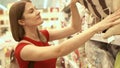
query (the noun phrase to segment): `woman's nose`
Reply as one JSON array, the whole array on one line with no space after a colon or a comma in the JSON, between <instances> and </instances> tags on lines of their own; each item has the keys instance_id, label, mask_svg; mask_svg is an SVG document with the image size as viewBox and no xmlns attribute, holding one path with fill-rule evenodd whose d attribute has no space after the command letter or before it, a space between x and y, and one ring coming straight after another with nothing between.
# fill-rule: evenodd
<instances>
[{"instance_id":1,"label":"woman's nose","mask_svg":"<svg viewBox=\"0 0 120 68\"><path fill-rule=\"evenodd\" d=\"M38 9L36 12L36 15L40 15L40 11Z\"/></svg>"}]
</instances>

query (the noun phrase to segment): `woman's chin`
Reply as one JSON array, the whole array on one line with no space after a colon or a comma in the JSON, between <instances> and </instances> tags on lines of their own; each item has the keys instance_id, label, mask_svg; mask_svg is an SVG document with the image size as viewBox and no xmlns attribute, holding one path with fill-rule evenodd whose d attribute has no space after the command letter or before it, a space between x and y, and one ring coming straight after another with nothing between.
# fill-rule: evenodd
<instances>
[{"instance_id":1,"label":"woman's chin","mask_svg":"<svg viewBox=\"0 0 120 68\"><path fill-rule=\"evenodd\" d=\"M41 20L40 23L41 25L43 22L43 20Z\"/></svg>"},{"instance_id":2,"label":"woman's chin","mask_svg":"<svg viewBox=\"0 0 120 68\"><path fill-rule=\"evenodd\" d=\"M42 19L41 22L40 20L38 25L40 25L44 22L43 21Z\"/></svg>"}]
</instances>

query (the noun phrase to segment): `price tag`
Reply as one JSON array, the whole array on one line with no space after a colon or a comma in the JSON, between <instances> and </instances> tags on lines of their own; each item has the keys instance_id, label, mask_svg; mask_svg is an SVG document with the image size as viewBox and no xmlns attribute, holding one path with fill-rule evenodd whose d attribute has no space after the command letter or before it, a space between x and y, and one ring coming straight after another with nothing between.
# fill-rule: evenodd
<instances>
[{"instance_id":1,"label":"price tag","mask_svg":"<svg viewBox=\"0 0 120 68\"><path fill-rule=\"evenodd\" d=\"M107 41L109 43L110 43L116 39L114 38L116 37L112 36L108 38Z\"/></svg>"}]
</instances>

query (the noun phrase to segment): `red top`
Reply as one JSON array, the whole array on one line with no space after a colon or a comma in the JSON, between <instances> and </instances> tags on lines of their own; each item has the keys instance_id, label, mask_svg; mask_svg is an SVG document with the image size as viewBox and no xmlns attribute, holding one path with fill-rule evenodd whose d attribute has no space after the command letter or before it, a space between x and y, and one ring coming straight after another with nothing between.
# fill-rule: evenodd
<instances>
[{"instance_id":1,"label":"red top","mask_svg":"<svg viewBox=\"0 0 120 68\"><path fill-rule=\"evenodd\" d=\"M58 59L54 58L56 59L52 59L41 61L35 61L34 64L34 68L56 68L56 60ZM25 46L29 43L22 43L18 44L18 46L16 48L15 52L15 56L19 64L20 68L28 68L28 65L29 61L26 61L22 60L20 56L20 52L24 46ZM38 41L36 41L27 37L24 37L23 39L28 41L36 45L37 46L49 46L48 42L45 43ZM44 34L47 39L47 42L49 39L49 34L47 30L42 30L41 32Z\"/></svg>"}]
</instances>

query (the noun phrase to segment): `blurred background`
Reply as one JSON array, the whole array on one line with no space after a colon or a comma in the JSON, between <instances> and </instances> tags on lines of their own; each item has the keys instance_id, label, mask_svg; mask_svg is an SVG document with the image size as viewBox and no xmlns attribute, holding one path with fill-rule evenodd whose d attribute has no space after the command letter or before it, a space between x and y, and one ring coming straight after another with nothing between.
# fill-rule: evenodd
<instances>
[{"instance_id":1,"label":"blurred background","mask_svg":"<svg viewBox=\"0 0 120 68\"><path fill-rule=\"evenodd\" d=\"M42 19L43 17L44 23L41 25L37 27L40 29L58 29L63 28L68 25L71 21L71 15L69 7L67 6L70 2L72 0L31 0L32 2L40 12ZM9 15L9 10L12 4L15 4L13 3L20 0L0 0L0 68L8 68L8 67L10 63L10 59L9 59L11 51L11 48L16 45L17 45L18 42L14 41L13 37L12 36L10 28ZM58 58L58 60L56 68L70 68L71 65L72 67L73 68L79 68L80 63L81 64L79 60L81 59L77 59L79 55L78 51L77 51L75 52L74 52L68 55L67 56L66 58L62 57ZM55 45L60 43L66 40L71 37L67 37L69 38L59 39L61 40L56 40L52 42L48 42L52 45ZM78 9L82 9L78 11L83 13L80 13L84 15L80 15L84 17L85 12L82 10L84 10L86 9L79 5ZM81 56L84 55L84 51L82 51ZM81 48L81 50L85 49L83 48Z\"/></svg>"},{"instance_id":2,"label":"blurred background","mask_svg":"<svg viewBox=\"0 0 120 68\"><path fill-rule=\"evenodd\" d=\"M31 0L35 5L37 8L43 8L56 7L60 7L66 3L71 1L69 0ZM0 0L0 5L3 5L1 6L7 7L8 3L13 3L11 2L20 1L18 0Z\"/></svg>"}]
</instances>

